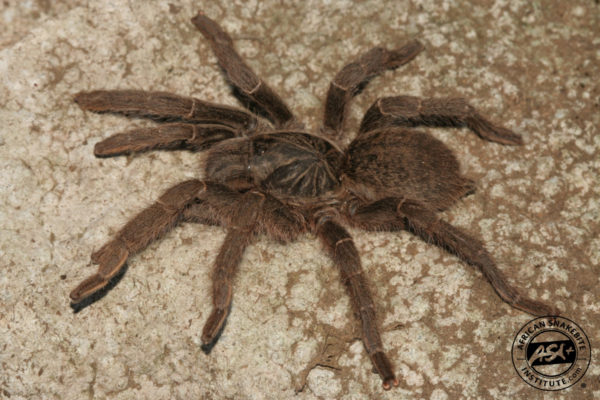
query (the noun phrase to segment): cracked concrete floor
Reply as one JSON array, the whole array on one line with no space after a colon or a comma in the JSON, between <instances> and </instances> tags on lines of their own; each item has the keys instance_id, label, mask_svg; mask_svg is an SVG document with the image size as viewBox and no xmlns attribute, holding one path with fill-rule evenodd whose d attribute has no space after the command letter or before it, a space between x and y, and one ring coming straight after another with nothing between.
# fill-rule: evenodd
<instances>
[{"instance_id":1,"label":"cracked concrete floor","mask_svg":"<svg viewBox=\"0 0 600 400\"><path fill-rule=\"evenodd\" d=\"M20 399L143 398L279 399L446 398L591 398L600 396L598 274L600 259L600 172L599 5L591 0L565 2L517 1L308 1L300 4L277 1L191 2L155 2L115 0L109 2L59 1L3 1L0 49L0 372L0 398ZM554 303L585 330L592 344L592 362L583 380L564 392L545 393L529 387L516 375L509 357L514 335L531 317L502 304L480 274L453 257L404 233L369 233L352 230L376 298L385 346L402 381L397 391L383 392L359 340L346 296L335 271L313 236L307 235L286 247L263 238L247 250L235 285L234 303L225 331L209 356L201 351L199 336L211 305L209 272L225 231L217 227L184 224L131 260L125 276L105 297L76 314L68 304L68 292L94 269L88 257L131 217L175 182L201 175L201 154L161 152L103 160L92 157L93 144L109 134L148 122L82 112L71 102L74 92L95 88L129 88L165 90L237 106L206 43L188 20L200 9L223 24L250 65L277 90L311 130L317 128L327 84L343 64L374 45L396 46L415 36L427 47L411 64L376 78L352 101L348 130L350 138L362 114L376 97L385 95L464 96L489 117L524 135L527 144L517 148L485 143L464 129L429 129L457 153L465 175L477 181L478 190L443 215L445 219L483 239L501 267L530 296Z\"/></svg>"}]
</instances>

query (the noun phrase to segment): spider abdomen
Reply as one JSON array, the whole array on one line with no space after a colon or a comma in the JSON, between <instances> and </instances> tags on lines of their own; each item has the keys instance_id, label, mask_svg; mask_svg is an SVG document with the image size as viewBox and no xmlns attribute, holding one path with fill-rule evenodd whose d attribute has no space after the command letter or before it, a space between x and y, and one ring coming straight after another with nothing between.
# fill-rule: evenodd
<instances>
[{"instance_id":1,"label":"spider abdomen","mask_svg":"<svg viewBox=\"0 0 600 400\"><path fill-rule=\"evenodd\" d=\"M395 197L411 199L427 204L436 209L445 209L472 189L472 181L461 176L458 162L451 150L443 143L425 132L395 128L384 128L358 137L351 144L348 150L343 169L358 194L372 201L386 197Z\"/></svg>"}]
</instances>

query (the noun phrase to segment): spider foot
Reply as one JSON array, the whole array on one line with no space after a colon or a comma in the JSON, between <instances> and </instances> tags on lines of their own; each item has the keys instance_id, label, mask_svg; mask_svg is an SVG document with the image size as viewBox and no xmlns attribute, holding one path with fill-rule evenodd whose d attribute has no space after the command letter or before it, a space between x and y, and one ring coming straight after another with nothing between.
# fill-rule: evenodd
<instances>
[{"instance_id":1,"label":"spider foot","mask_svg":"<svg viewBox=\"0 0 600 400\"><path fill-rule=\"evenodd\" d=\"M80 302L101 289L106 286L109 280L104 278L96 273L86 279L77 286L69 295L72 303L76 304Z\"/></svg>"},{"instance_id":2,"label":"spider foot","mask_svg":"<svg viewBox=\"0 0 600 400\"><path fill-rule=\"evenodd\" d=\"M519 296L520 297L516 299L510 303L511 306L532 315L537 316L560 316L560 311L554 306L546 304L545 303L533 300L524 296L523 297Z\"/></svg>"},{"instance_id":3,"label":"spider foot","mask_svg":"<svg viewBox=\"0 0 600 400\"><path fill-rule=\"evenodd\" d=\"M75 103L79 105L83 110L100 111L106 111L110 106L110 100L109 91L99 90L93 91L83 91L79 92L75 95L73 99Z\"/></svg>"},{"instance_id":4,"label":"spider foot","mask_svg":"<svg viewBox=\"0 0 600 400\"><path fill-rule=\"evenodd\" d=\"M212 312L204 326L202 334L201 339L204 345L208 345L214 341L218 337L221 330L224 324L226 318L228 314L227 310L223 309L215 308Z\"/></svg>"},{"instance_id":5,"label":"spider foot","mask_svg":"<svg viewBox=\"0 0 600 400\"><path fill-rule=\"evenodd\" d=\"M472 115L466 118L466 122L467 126L480 136L490 141L507 145L523 145L523 140L521 136L506 128L492 124L491 122L484 118L471 108L473 110Z\"/></svg>"},{"instance_id":6,"label":"spider foot","mask_svg":"<svg viewBox=\"0 0 600 400\"><path fill-rule=\"evenodd\" d=\"M394 377L387 380L384 380L382 385L384 389L385 390L389 390L393 387L397 387L399 384L399 383L398 379Z\"/></svg>"},{"instance_id":7,"label":"spider foot","mask_svg":"<svg viewBox=\"0 0 600 400\"><path fill-rule=\"evenodd\" d=\"M93 275L89 277L79 284L69 295L72 303L78 303L105 287L110 281L123 267L128 257L129 252L123 243L118 239L107 244L96 252L92 254L92 261L99 264L98 271Z\"/></svg>"},{"instance_id":8,"label":"spider foot","mask_svg":"<svg viewBox=\"0 0 600 400\"><path fill-rule=\"evenodd\" d=\"M370 357L375 368L378 373L381 377L383 382L382 383L384 390L389 390L393 387L396 387L400 384L394 373L390 362L386 355L383 352L379 351L370 356Z\"/></svg>"}]
</instances>

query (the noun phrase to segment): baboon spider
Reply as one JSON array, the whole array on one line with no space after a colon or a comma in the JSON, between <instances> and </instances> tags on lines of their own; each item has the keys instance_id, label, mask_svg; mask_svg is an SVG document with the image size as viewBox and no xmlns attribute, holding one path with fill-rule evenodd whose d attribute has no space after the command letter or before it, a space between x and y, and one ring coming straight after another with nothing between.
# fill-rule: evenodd
<instances>
[{"instance_id":1,"label":"baboon spider","mask_svg":"<svg viewBox=\"0 0 600 400\"><path fill-rule=\"evenodd\" d=\"M381 97L365 113L355 138L345 149L339 143L349 101L366 81L385 70L396 68L411 61L424 48L416 39L393 51L376 46L342 68L331 82L325 103L321 134L305 132L283 100L249 68L234 49L232 38L215 22L200 12L192 21L210 43L219 63L232 85L255 110L259 110L266 119L245 110L163 92L131 90L101 90L78 93L74 99L83 110L120 113L151 118L162 123L156 127L135 129L114 135L96 144L94 151L97 157L107 157L158 149L208 151L203 180L189 180L171 187L153 204L134 217L113 238L90 257L99 266L97 272L85 280L69 294L74 305L105 287L124 267L126 260L181 222L198 222L226 227L227 234L215 262L213 276L213 308L200 337L205 345L213 344L224 324L231 305L233 280L245 248L261 233L286 244L305 232L315 233L331 256L351 299L353 309L360 322L364 346L386 390L399 383L383 347L376 319L375 308L353 239L344 226L358 227L370 231L408 231L451 252L467 263L479 267L502 300L513 307L534 315L557 315L554 308L528 298L512 287L479 241L439 218L435 212L446 209L474 188L473 182L461 176L456 158L443 143L423 131L409 129L418 126L465 126L485 140L510 145L522 144L520 136L487 120L462 98Z\"/></svg>"}]
</instances>

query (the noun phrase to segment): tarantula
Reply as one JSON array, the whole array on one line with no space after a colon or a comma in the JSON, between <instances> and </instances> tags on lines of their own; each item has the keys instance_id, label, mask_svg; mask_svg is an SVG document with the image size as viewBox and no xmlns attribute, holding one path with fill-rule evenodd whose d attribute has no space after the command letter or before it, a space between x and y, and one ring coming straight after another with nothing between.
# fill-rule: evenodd
<instances>
[{"instance_id":1,"label":"tarantula","mask_svg":"<svg viewBox=\"0 0 600 400\"><path fill-rule=\"evenodd\" d=\"M344 226L358 227L370 231L408 231L455 254L467 263L478 267L502 299L513 307L534 315L557 315L556 309L526 297L510 285L481 242L439 218L436 212L447 208L474 189L474 182L461 176L456 158L444 144L425 132L409 129L418 125L468 127L483 139L509 145L522 144L520 136L485 119L462 98L421 98L406 96L378 98L366 112L354 140L344 149L339 142L349 101L369 79L388 69L394 69L412 60L424 47L414 39L396 50L374 47L343 67L331 82L325 103L323 125L320 134L305 132L283 100L249 68L234 48L232 39L218 24L200 12L191 20L210 43L220 65L232 85L250 105L269 121L245 110L163 92L128 90L102 90L78 93L74 99L83 110L120 113L150 118L164 124L155 127L135 129L114 135L96 144L94 151L97 157L108 157L157 149L202 151L208 150L203 180L189 180L171 187L153 204L139 213L120 230L112 240L91 255L92 261L99 265L97 272L85 280L69 294L74 305L105 287L123 268L128 258L181 222L196 222L226 227L227 234L215 262L213 276L213 308L200 337L205 345L213 345L230 311L233 280L245 248L261 233L286 244L305 232L315 233L331 256L351 299L353 310L360 322L364 346L386 390L399 384L384 350L376 320L375 307L353 239Z\"/></svg>"}]
</instances>

